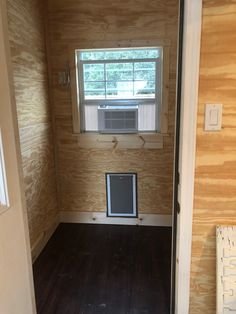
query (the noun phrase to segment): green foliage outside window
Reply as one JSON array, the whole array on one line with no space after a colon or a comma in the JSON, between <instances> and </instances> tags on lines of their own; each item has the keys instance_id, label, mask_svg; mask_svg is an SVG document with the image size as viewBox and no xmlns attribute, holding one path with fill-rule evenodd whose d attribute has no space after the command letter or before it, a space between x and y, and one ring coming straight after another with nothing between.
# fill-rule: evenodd
<instances>
[{"instance_id":1,"label":"green foliage outside window","mask_svg":"<svg viewBox=\"0 0 236 314\"><path fill-rule=\"evenodd\" d=\"M80 59L87 62L82 64L83 74L84 99L110 99L155 98L156 88L156 71L159 54L159 49L139 49L125 50L90 51L80 52ZM96 63L91 62L96 60Z\"/></svg>"}]
</instances>

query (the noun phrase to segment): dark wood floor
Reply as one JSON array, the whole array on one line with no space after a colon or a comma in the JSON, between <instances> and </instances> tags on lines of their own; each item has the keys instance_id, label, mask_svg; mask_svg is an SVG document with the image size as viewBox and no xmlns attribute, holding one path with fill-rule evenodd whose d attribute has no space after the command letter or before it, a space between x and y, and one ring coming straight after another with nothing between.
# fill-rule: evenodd
<instances>
[{"instance_id":1,"label":"dark wood floor","mask_svg":"<svg viewBox=\"0 0 236 314\"><path fill-rule=\"evenodd\" d=\"M164 227L151 227L129 226L71 224L61 224L34 265L34 274L36 299L38 314L132 314L169 314L170 284L171 236L171 229Z\"/></svg>"}]
</instances>

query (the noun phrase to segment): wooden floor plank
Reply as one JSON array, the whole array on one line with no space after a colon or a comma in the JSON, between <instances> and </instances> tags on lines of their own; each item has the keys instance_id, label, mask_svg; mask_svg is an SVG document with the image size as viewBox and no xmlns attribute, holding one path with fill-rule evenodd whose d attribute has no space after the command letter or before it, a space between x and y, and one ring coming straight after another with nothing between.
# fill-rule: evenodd
<instances>
[{"instance_id":1,"label":"wooden floor plank","mask_svg":"<svg viewBox=\"0 0 236 314\"><path fill-rule=\"evenodd\" d=\"M169 314L170 290L171 232L171 228L165 227L130 226L76 224L60 224L60 225L42 253L34 264L34 277L37 308L38 314L165 314Z\"/></svg>"}]
</instances>

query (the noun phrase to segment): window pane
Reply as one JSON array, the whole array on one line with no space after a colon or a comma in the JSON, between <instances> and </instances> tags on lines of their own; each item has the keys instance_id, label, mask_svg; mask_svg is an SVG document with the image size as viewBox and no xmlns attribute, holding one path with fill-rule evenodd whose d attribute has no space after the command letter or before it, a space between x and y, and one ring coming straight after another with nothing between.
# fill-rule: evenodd
<instances>
[{"instance_id":1,"label":"window pane","mask_svg":"<svg viewBox=\"0 0 236 314\"><path fill-rule=\"evenodd\" d=\"M133 80L133 64L131 63L108 63L110 64L106 64L106 80L109 81L116 81L129 80Z\"/></svg>"},{"instance_id":2,"label":"window pane","mask_svg":"<svg viewBox=\"0 0 236 314\"><path fill-rule=\"evenodd\" d=\"M105 51L98 51L94 50L94 51L81 52L80 56L81 60L105 60Z\"/></svg>"},{"instance_id":3,"label":"window pane","mask_svg":"<svg viewBox=\"0 0 236 314\"><path fill-rule=\"evenodd\" d=\"M133 82L131 81L118 81L116 82L107 82L107 98L110 99L114 98L118 99L133 98Z\"/></svg>"},{"instance_id":4,"label":"window pane","mask_svg":"<svg viewBox=\"0 0 236 314\"><path fill-rule=\"evenodd\" d=\"M132 55L132 59L137 59L154 58L158 58L159 56L159 50L157 49L136 49L132 51L131 50Z\"/></svg>"},{"instance_id":5,"label":"window pane","mask_svg":"<svg viewBox=\"0 0 236 314\"><path fill-rule=\"evenodd\" d=\"M103 60L132 59L156 58L160 57L160 49L156 48L147 48L145 49L134 49L106 50L82 51L80 54L80 59L83 60Z\"/></svg>"},{"instance_id":6,"label":"window pane","mask_svg":"<svg viewBox=\"0 0 236 314\"><path fill-rule=\"evenodd\" d=\"M155 81L156 71L156 63L154 62L140 62L138 63L134 63L134 79L137 80Z\"/></svg>"},{"instance_id":7,"label":"window pane","mask_svg":"<svg viewBox=\"0 0 236 314\"><path fill-rule=\"evenodd\" d=\"M105 99L105 94L101 92L85 92L84 95L84 99L87 100L91 100L95 99L93 100L100 99Z\"/></svg>"},{"instance_id":8,"label":"window pane","mask_svg":"<svg viewBox=\"0 0 236 314\"><path fill-rule=\"evenodd\" d=\"M105 97L105 83L103 82L85 82L84 85L84 91L85 99L97 99L95 98L104 99Z\"/></svg>"},{"instance_id":9,"label":"window pane","mask_svg":"<svg viewBox=\"0 0 236 314\"><path fill-rule=\"evenodd\" d=\"M134 84L134 91L135 97L140 98L155 98L155 81L135 81Z\"/></svg>"},{"instance_id":10,"label":"window pane","mask_svg":"<svg viewBox=\"0 0 236 314\"><path fill-rule=\"evenodd\" d=\"M132 51L130 50L126 50L114 51L110 50L112 51L107 51L105 54L106 60L115 60L126 59L130 59L134 58L132 56Z\"/></svg>"},{"instance_id":11,"label":"window pane","mask_svg":"<svg viewBox=\"0 0 236 314\"><path fill-rule=\"evenodd\" d=\"M84 81L103 81L104 79L104 64L84 64L83 67L84 72L83 73L84 77Z\"/></svg>"},{"instance_id":12,"label":"window pane","mask_svg":"<svg viewBox=\"0 0 236 314\"><path fill-rule=\"evenodd\" d=\"M117 96L117 82L107 82L106 85L106 92L108 98L109 96L112 97Z\"/></svg>"}]
</instances>

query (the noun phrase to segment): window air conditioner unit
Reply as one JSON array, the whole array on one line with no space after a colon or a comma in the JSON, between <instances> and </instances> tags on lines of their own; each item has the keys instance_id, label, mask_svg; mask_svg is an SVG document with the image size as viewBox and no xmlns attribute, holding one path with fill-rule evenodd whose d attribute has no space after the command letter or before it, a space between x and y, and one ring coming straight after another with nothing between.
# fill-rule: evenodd
<instances>
[{"instance_id":1,"label":"window air conditioner unit","mask_svg":"<svg viewBox=\"0 0 236 314\"><path fill-rule=\"evenodd\" d=\"M98 106L98 129L100 133L138 133L138 104L132 104L130 105L102 105Z\"/></svg>"}]
</instances>

